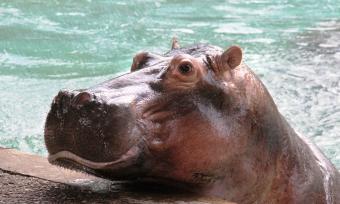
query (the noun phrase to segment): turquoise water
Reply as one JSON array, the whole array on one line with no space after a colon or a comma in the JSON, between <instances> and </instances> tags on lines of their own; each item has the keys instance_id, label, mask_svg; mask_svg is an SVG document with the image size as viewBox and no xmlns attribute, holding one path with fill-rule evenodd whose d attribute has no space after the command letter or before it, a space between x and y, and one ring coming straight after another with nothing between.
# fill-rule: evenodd
<instances>
[{"instance_id":1,"label":"turquoise water","mask_svg":"<svg viewBox=\"0 0 340 204\"><path fill-rule=\"evenodd\" d=\"M62 88L74 89L87 87L129 70L133 55L140 50L149 50L157 52L166 52L170 46L170 39L174 36L178 36L182 44L206 42L224 47L234 44L240 45L244 50L246 63L258 74L272 94L279 108L295 129L308 137L316 143L340 169L340 17L340 0L316 0L276 1L262 0L240 1L235 0L225 1L142 0L136 1L87 1L1 0L0 5L0 146L12 147L25 151L41 154L46 154L43 141L43 125L52 97Z\"/></svg>"}]
</instances>

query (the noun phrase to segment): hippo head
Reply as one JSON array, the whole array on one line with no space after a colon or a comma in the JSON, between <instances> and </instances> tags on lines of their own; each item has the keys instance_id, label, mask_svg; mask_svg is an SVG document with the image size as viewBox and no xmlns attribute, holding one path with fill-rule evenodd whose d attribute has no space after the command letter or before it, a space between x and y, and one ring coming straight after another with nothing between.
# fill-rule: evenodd
<instances>
[{"instance_id":1,"label":"hippo head","mask_svg":"<svg viewBox=\"0 0 340 204\"><path fill-rule=\"evenodd\" d=\"M272 139L262 139L260 117L267 109L258 114L259 107L266 106L268 96L266 90L254 74L242 62L242 50L235 45L225 50L214 46L202 44L180 48L175 40L172 50L162 55L142 52L134 57L130 72L109 80L87 89L71 91L61 91L54 99L46 121L45 132L45 140L49 155L48 159L51 163L88 172L95 175L116 180L144 178L180 183L198 186L211 185L217 182L226 182L235 171L242 169L249 172L234 178L236 183L252 175L250 170L261 164L254 159L245 164L239 161L250 161L249 157L256 158L270 157L271 153L262 151L259 155L257 151L269 143L272 147L275 143Z\"/></svg>"}]
</instances>

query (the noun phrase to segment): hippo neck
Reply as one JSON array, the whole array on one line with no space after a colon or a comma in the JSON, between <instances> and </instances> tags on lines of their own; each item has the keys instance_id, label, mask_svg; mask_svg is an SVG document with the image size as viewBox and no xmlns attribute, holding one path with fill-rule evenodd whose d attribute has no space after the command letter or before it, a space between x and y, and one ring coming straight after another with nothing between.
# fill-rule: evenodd
<instances>
[{"instance_id":1,"label":"hippo neck","mask_svg":"<svg viewBox=\"0 0 340 204\"><path fill-rule=\"evenodd\" d=\"M317 192L318 199L326 199L325 191L323 187L323 180L324 176L317 159L315 158L315 154L303 140L298 136L278 110L272 98L260 80L254 80L255 86L260 86L261 93L247 93L263 99L252 109L255 110L252 116L256 131L252 135L252 141L249 146L247 153L238 157L234 162L229 165L233 166L227 170L224 178L210 186L207 194L222 197L227 200L239 203L300 203L304 200L297 201L295 193L302 189L308 191L313 190ZM318 187L308 185L308 182L320 184ZM295 179L301 179L301 182L296 183ZM252 76L257 79L255 75Z\"/></svg>"},{"instance_id":2,"label":"hippo neck","mask_svg":"<svg viewBox=\"0 0 340 204\"><path fill-rule=\"evenodd\" d=\"M281 114L269 93L260 80L257 81L262 88L262 92L257 94L259 97L262 93L262 99L266 99L258 103L258 107L253 107L257 111L255 116L258 131L256 132L255 145L249 146L250 152L245 157L240 171L249 165L249 161L258 163L253 166L253 170L249 172L254 174L248 179L255 179L252 184L255 188L247 188L251 191L246 192L239 203L251 203L255 202L264 203L307 203L313 203L313 200L320 199L321 202L326 200L324 185L325 175L319 164L320 160L316 157L315 152L311 150L310 146L300 137L296 133ZM316 194L307 198L302 198L301 195L295 195L298 191L313 192ZM321 160L328 161L324 156ZM331 169L333 166L327 162Z\"/></svg>"},{"instance_id":3,"label":"hippo neck","mask_svg":"<svg viewBox=\"0 0 340 204\"><path fill-rule=\"evenodd\" d=\"M282 117L287 129L287 138L283 144L282 152L277 160L278 165L277 168L277 175L285 179L288 183L284 192L280 192L281 197L292 203L337 203L336 201L340 199L340 176L338 170L318 148L306 138L296 133L289 125L283 117ZM281 183L279 179L276 178L275 182L279 185ZM301 192L309 192L307 193L303 193L301 197ZM282 171L283 168L286 171Z\"/></svg>"},{"instance_id":4,"label":"hippo neck","mask_svg":"<svg viewBox=\"0 0 340 204\"><path fill-rule=\"evenodd\" d=\"M268 151L273 156L268 158L273 162L273 177L270 182L270 194L264 196L264 203L334 203L332 201L339 192L333 191L331 185L339 185L340 178L338 172L334 166L319 150L315 145L311 143L305 138L297 134L282 115L278 111L274 102L266 90L269 100L267 106L271 114L264 114L267 116L262 118L262 130L267 141ZM303 196L298 192L308 192Z\"/></svg>"}]
</instances>

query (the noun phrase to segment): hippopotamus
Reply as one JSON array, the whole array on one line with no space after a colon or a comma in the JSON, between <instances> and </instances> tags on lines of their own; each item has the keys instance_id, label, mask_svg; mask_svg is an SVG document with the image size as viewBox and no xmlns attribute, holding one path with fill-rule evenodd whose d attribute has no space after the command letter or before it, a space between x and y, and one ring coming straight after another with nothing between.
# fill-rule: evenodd
<instances>
[{"instance_id":1,"label":"hippopotamus","mask_svg":"<svg viewBox=\"0 0 340 204\"><path fill-rule=\"evenodd\" d=\"M340 203L340 179L339 172L317 147L301 135L295 132L284 117L280 113L270 94L261 81L242 60L243 53L239 46L231 46L225 50L219 47L206 44L198 44L185 47L180 47L177 39L172 42L172 49L164 54L157 54L149 52L140 52L134 56L130 72L98 84L90 88L70 91L62 90L54 98L46 120L44 135L46 146L49 154L48 159L50 163L72 169L80 170L98 176L113 180L148 180L179 187L199 195L218 197L228 201L245 204L252 203L270 204L305 203L329 204Z\"/></svg>"}]
</instances>

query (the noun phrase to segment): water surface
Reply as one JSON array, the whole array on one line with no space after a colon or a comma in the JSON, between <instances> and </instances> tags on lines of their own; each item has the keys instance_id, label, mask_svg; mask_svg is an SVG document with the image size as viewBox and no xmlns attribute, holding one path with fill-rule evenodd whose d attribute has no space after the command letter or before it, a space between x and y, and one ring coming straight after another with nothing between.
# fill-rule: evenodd
<instances>
[{"instance_id":1,"label":"water surface","mask_svg":"<svg viewBox=\"0 0 340 204\"><path fill-rule=\"evenodd\" d=\"M1 0L0 5L0 146L12 147L25 151L41 154L46 154L43 141L43 129L44 121L52 99L59 89L67 88L71 89L87 87L129 70L132 58L135 53L142 50L148 50L162 53L170 48L170 39L174 36L178 36L182 44L206 42L223 47L238 43L244 50L245 54L244 61L259 75L273 96L279 108L295 129L313 140L340 169L340 9L340 0L316 0L274 1L264 0L240 1L235 0L225 1L181 1L171 0L107 1L70 1L56 0L52 1L34 0Z\"/></svg>"}]
</instances>

